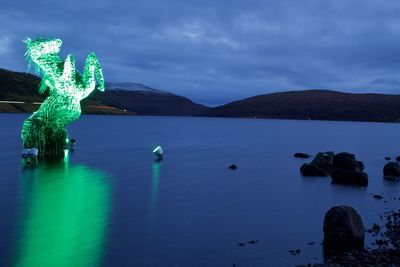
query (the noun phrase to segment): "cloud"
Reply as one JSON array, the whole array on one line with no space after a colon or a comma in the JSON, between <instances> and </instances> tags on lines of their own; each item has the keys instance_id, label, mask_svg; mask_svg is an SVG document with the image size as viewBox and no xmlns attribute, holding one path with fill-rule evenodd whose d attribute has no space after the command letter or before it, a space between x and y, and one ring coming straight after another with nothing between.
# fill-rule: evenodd
<instances>
[{"instance_id":1,"label":"cloud","mask_svg":"<svg viewBox=\"0 0 400 267\"><path fill-rule=\"evenodd\" d=\"M399 89L400 51L400 2L391 0L385 1L363 0L329 0L325 1L313 0L256 0L186 1L139 0L135 1L121 0L53 1L47 0L29 1L15 0L0 10L0 67L22 71L26 70L22 40L28 36L57 37L63 39L62 56L74 53L81 68L88 52L95 51L101 59L106 79L110 81L125 81L140 82L156 88L183 95L204 103L218 104L257 94L286 90L313 88L326 88L352 92L395 92Z\"/></svg>"},{"instance_id":2,"label":"cloud","mask_svg":"<svg viewBox=\"0 0 400 267\"><path fill-rule=\"evenodd\" d=\"M3 54L7 54L5 53L9 52L10 48L11 40L9 37L5 36L0 36L0 55Z\"/></svg>"}]
</instances>

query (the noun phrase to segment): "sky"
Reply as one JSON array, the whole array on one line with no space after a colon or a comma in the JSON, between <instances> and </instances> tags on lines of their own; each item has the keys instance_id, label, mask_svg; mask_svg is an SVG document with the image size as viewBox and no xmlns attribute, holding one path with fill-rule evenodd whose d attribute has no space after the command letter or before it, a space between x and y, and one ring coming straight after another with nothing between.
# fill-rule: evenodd
<instances>
[{"instance_id":1,"label":"sky","mask_svg":"<svg viewBox=\"0 0 400 267\"><path fill-rule=\"evenodd\" d=\"M229 0L78 0L6 0L1 3L0 16L0 68L26 72L27 64L24 55L26 49L22 40L28 37L60 38L64 41L61 50L62 58L73 53L76 57L78 68L82 69L87 54L93 51L99 58L107 82L135 82L187 97L202 104L217 105L260 94L281 91L318 88L352 92L400 93L400 1L394 0Z\"/></svg>"}]
</instances>

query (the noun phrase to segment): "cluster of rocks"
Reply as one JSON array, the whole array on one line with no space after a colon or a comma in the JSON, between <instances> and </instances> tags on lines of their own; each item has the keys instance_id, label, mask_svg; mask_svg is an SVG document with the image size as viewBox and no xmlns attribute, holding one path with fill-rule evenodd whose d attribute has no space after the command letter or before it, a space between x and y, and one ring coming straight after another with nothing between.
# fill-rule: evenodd
<instances>
[{"instance_id":1,"label":"cluster of rocks","mask_svg":"<svg viewBox=\"0 0 400 267\"><path fill-rule=\"evenodd\" d=\"M345 250L339 250L329 251L329 253L325 253L325 264L335 264L338 266L391 266L400 266L400 212L392 211L385 213L385 217L386 223L384 228L375 223L372 228L364 231L372 234L373 236L378 237L375 241L375 243L379 248L368 250L363 247L351 247Z\"/></svg>"},{"instance_id":2,"label":"cluster of rocks","mask_svg":"<svg viewBox=\"0 0 400 267\"><path fill-rule=\"evenodd\" d=\"M370 229L365 229L361 218L354 208L347 206L337 206L330 209L325 215L323 228L324 234L324 242L323 240L325 262L297 266L330 267L351 266L355 267L362 266L400 266L400 211L392 211L384 213L384 218L386 222L384 228L375 223ZM374 241L378 248L374 249L365 249L364 245L365 231L376 237L381 236Z\"/></svg>"},{"instance_id":3,"label":"cluster of rocks","mask_svg":"<svg viewBox=\"0 0 400 267\"><path fill-rule=\"evenodd\" d=\"M385 213L386 218L386 222L385 226L386 230L383 234L383 237L386 238L385 246L390 245L395 249L396 249L400 257L400 210L396 211L393 211ZM400 262L399 260L399 264L400 266Z\"/></svg>"},{"instance_id":4,"label":"cluster of rocks","mask_svg":"<svg viewBox=\"0 0 400 267\"><path fill-rule=\"evenodd\" d=\"M339 206L329 209L325 215L323 230L324 234L323 248L324 250L324 263L317 263L298 266L330 267L351 266L400 266L400 210L387 212L380 216L385 221L384 226L374 223L370 229L365 229L361 217L352 207L346 206ZM368 177L364 170L364 166L363 162L357 160L354 154L344 152L337 154L330 152L319 152L310 163L306 163L301 166L300 171L303 176L331 176L332 183L357 185L366 186L368 183ZM385 180L394 181L400 181L400 163L392 161L389 157L384 158L389 161L383 166L383 176ZM376 239L371 243L374 249L365 246L365 231ZM372 197L379 200L384 199L381 203L386 203L390 200L378 194L372 194ZM400 162L400 156L395 159ZM396 201L396 196L392 198Z\"/></svg>"},{"instance_id":5,"label":"cluster of rocks","mask_svg":"<svg viewBox=\"0 0 400 267\"><path fill-rule=\"evenodd\" d=\"M378 245L380 250L387 250L396 249L400 257L400 210L396 211L392 210L393 211L385 212L381 217L385 220L385 224L382 226L380 226L376 223L369 229L364 230L373 236L376 238L374 245ZM400 260L399 263L400 266Z\"/></svg>"},{"instance_id":6,"label":"cluster of rocks","mask_svg":"<svg viewBox=\"0 0 400 267\"><path fill-rule=\"evenodd\" d=\"M332 183L343 184L350 184L364 186L368 185L368 176L364 171L364 166L363 162L356 160L355 155L350 153L344 152L336 154L333 152L319 152L310 163L306 163L301 166L300 171L303 176L328 176L330 175L332 179Z\"/></svg>"},{"instance_id":7,"label":"cluster of rocks","mask_svg":"<svg viewBox=\"0 0 400 267\"><path fill-rule=\"evenodd\" d=\"M390 250L385 250L377 249L369 251L364 249L357 250L351 250L340 253L330 258L325 260L325 264L319 266L334 266L343 267L347 266L358 267L398 267L400 264L400 257L399 252L392 249Z\"/></svg>"}]
</instances>

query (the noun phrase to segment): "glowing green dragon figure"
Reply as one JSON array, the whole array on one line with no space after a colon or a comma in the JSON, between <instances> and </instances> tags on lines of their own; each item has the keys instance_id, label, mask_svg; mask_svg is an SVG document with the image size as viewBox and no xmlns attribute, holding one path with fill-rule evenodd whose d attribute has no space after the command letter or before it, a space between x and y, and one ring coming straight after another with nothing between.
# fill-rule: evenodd
<instances>
[{"instance_id":1,"label":"glowing green dragon figure","mask_svg":"<svg viewBox=\"0 0 400 267\"><path fill-rule=\"evenodd\" d=\"M65 127L72 122L78 119L81 113L80 101L88 96L92 91L96 89L96 79L98 83L97 89L104 91L104 80L101 67L98 58L94 53L90 53L87 58L85 64L83 74L79 73L75 67L75 60L73 55L69 54L64 62L58 55L62 42L60 39L47 39L39 38L35 40L29 38L24 41L28 47L26 53L28 61L33 64L37 73L43 75L39 91L42 95L47 90L49 90L49 95L41 105L38 111L34 112L23 124L22 131L23 146L27 149L32 148L38 148L40 157L55 157L64 155L64 150L67 144L68 137Z\"/></svg>"}]
</instances>

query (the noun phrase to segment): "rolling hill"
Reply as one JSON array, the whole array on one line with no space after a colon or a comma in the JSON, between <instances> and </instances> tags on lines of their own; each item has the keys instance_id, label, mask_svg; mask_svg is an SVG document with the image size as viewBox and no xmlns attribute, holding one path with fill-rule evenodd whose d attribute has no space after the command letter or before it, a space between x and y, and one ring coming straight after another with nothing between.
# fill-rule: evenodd
<instances>
[{"instance_id":1,"label":"rolling hill","mask_svg":"<svg viewBox=\"0 0 400 267\"><path fill-rule=\"evenodd\" d=\"M137 83L107 83L105 92L94 91L88 98L82 101L82 107L83 113L96 114L123 114L156 115L195 116L264 118L278 119L333 120L362 121L399 122L400 118L400 95L374 94L358 94L316 89L310 90L280 92L260 95L233 102L213 108L195 103L187 98L162 91ZM37 109L39 104L46 95L39 95L38 90L39 78L33 75L0 69L0 112L31 112ZM25 102L23 103L1 103L8 100Z\"/></svg>"},{"instance_id":2,"label":"rolling hill","mask_svg":"<svg viewBox=\"0 0 400 267\"><path fill-rule=\"evenodd\" d=\"M221 117L249 117L283 119L341 120L356 121L376 121L389 122L400 121L400 95L370 94L358 94L346 93L328 90L306 90L302 91L294 91L274 93L255 96L223 105L215 108L207 115Z\"/></svg>"}]
</instances>

